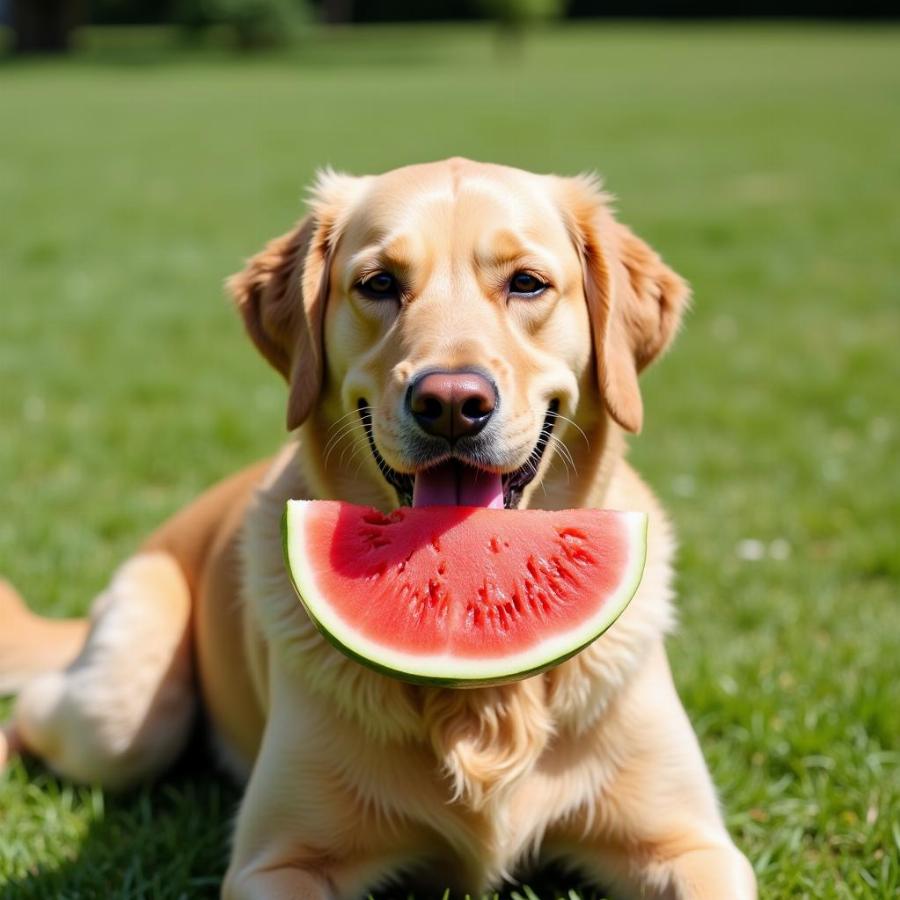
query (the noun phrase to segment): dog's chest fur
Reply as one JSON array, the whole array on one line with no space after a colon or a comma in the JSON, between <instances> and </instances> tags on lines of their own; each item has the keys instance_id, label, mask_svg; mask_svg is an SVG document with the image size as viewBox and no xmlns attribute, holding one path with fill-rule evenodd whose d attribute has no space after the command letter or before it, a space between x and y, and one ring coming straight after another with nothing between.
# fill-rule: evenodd
<instances>
[{"instance_id":1,"label":"dog's chest fur","mask_svg":"<svg viewBox=\"0 0 900 900\"><path fill-rule=\"evenodd\" d=\"M416 687L379 675L344 657L321 637L298 603L283 565L279 524L286 499L311 496L293 453L280 456L248 512L244 534L244 591L250 612L277 662L296 684L296 705L307 700L311 712L306 740L308 753L320 745L322 763L334 767L335 796L332 805L343 810L348 829L375 839L378 833L401 852L409 832L409 857L452 855L466 882L490 884L509 874L519 859L540 847L549 824L578 816L595 800L614 771L615 760L602 758L603 740L597 740L605 709L668 626L668 544L661 543L648 554L645 608L633 614L643 589L615 627L586 651L547 674L506 686L468 690ZM597 748L589 755L572 752L578 745ZM431 834L430 846L422 846L423 835Z\"/></svg>"},{"instance_id":2,"label":"dog's chest fur","mask_svg":"<svg viewBox=\"0 0 900 900\"><path fill-rule=\"evenodd\" d=\"M411 689L413 706L418 710L419 738L378 735L359 717L335 716L332 702L298 689L293 698L306 706L304 750L295 753L298 764L304 753L318 771L328 769L331 793L315 802L334 816L332 850L353 857L379 856L389 861L392 875L412 864L437 875L440 888L490 888L516 873L523 860L534 859L556 838L563 838L561 826L582 827L591 818L595 800L614 777L618 761L615 757L575 750L601 746L597 726L578 736L554 733L545 710L546 688L542 679L533 679L513 691L432 691ZM361 880L346 892L351 896L372 887L373 880Z\"/></svg>"}]
</instances>

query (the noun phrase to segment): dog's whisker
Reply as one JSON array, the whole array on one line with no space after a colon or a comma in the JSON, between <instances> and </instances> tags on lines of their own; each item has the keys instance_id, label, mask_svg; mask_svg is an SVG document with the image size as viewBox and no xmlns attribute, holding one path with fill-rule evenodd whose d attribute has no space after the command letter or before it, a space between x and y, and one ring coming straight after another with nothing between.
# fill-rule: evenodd
<instances>
[{"instance_id":1,"label":"dog's whisker","mask_svg":"<svg viewBox=\"0 0 900 900\"><path fill-rule=\"evenodd\" d=\"M330 425L328 430L331 431L338 425L342 422L352 417L358 416L358 409L353 409L343 415L339 417Z\"/></svg>"},{"instance_id":2,"label":"dog's whisker","mask_svg":"<svg viewBox=\"0 0 900 900\"><path fill-rule=\"evenodd\" d=\"M338 426L336 425L329 428L329 440L331 441L338 437L345 432L354 428L362 425L362 423L358 416L355 418L345 418L344 422Z\"/></svg>"},{"instance_id":3,"label":"dog's whisker","mask_svg":"<svg viewBox=\"0 0 900 900\"><path fill-rule=\"evenodd\" d=\"M348 453L351 454L350 459L354 458L355 453L359 452L361 446L360 442L350 439L348 434L348 440L343 443L337 467L342 469L346 466Z\"/></svg>"},{"instance_id":4,"label":"dog's whisker","mask_svg":"<svg viewBox=\"0 0 900 900\"><path fill-rule=\"evenodd\" d=\"M330 436L336 431L343 431L348 425L352 425L359 417L359 410L351 409L350 412L344 414L336 419L329 425L326 433Z\"/></svg>"},{"instance_id":5,"label":"dog's whisker","mask_svg":"<svg viewBox=\"0 0 900 900\"><path fill-rule=\"evenodd\" d=\"M349 462L352 462L356 455L365 445L364 442L353 440L356 431L349 431L343 437L349 439L345 443L340 455L339 465L343 468L348 462L344 460L349 450L353 450ZM365 435L365 427L360 427L359 432Z\"/></svg>"},{"instance_id":6,"label":"dog's whisker","mask_svg":"<svg viewBox=\"0 0 900 900\"><path fill-rule=\"evenodd\" d=\"M568 476L569 470L569 461L560 441L554 436L551 435L549 441L549 446L552 452L556 454L566 471Z\"/></svg>"},{"instance_id":7,"label":"dog's whisker","mask_svg":"<svg viewBox=\"0 0 900 900\"><path fill-rule=\"evenodd\" d=\"M564 467L566 474L566 479L567 485L570 481L572 476L577 476L577 468L574 463L571 453L564 443L559 438L551 435L551 445L557 453Z\"/></svg>"},{"instance_id":8,"label":"dog's whisker","mask_svg":"<svg viewBox=\"0 0 900 900\"><path fill-rule=\"evenodd\" d=\"M577 475L577 467L575 463L574 458L570 449L563 440L555 435L551 435L550 438L552 445L559 454L566 466L567 471L570 465L574 474Z\"/></svg>"},{"instance_id":9,"label":"dog's whisker","mask_svg":"<svg viewBox=\"0 0 900 900\"><path fill-rule=\"evenodd\" d=\"M352 410L335 420L327 429L328 441L325 448L337 437L343 432L357 423L359 414L357 410Z\"/></svg>"},{"instance_id":10,"label":"dog's whisker","mask_svg":"<svg viewBox=\"0 0 900 900\"><path fill-rule=\"evenodd\" d=\"M355 463L357 463L350 477L355 478L358 476L360 469L366 458L365 449L365 444L355 441L344 446L341 452L341 456L339 460L339 465L341 469L347 469Z\"/></svg>"},{"instance_id":11,"label":"dog's whisker","mask_svg":"<svg viewBox=\"0 0 900 900\"><path fill-rule=\"evenodd\" d=\"M334 451L343 444L345 445L348 439L352 441L352 432L348 431L331 444L326 451L323 457L323 467L327 468L330 459Z\"/></svg>"},{"instance_id":12,"label":"dog's whisker","mask_svg":"<svg viewBox=\"0 0 900 900\"><path fill-rule=\"evenodd\" d=\"M336 448L353 434L354 430L360 430L364 432L365 428L362 422L350 422L345 424L337 434L333 436L326 446L323 459L323 464L326 468L330 456Z\"/></svg>"},{"instance_id":13,"label":"dog's whisker","mask_svg":"<svg viewBox=\"0 0 900 900\"><path fill-rule=\"evenodd\" d=\"M354 426L354 421L347 421L336 430L330 429L329 432L329 438L326 444L326 451L334 442L338 440L343 433Z\"/></svg>"},{"instance_id":14,"label":"dog's whisker","mask_svg":"<svg viewBox=\"0 0 900 900\"><path fill-rule=\"evenodd\" d=\"M368 456L364 453L360 452L362 449L361 445L356 445L352 454L347 464L350 464L356 461L356 465L353 474L353 478L357 477Z\"/></svg>"},{"instance_id":15,"label":"dog's whisker","mask_svg":"<svg viewBox=\"0 0 900 900\"><path fill-rule=\"evenodd\" d=\"M577 431L584 441L588 448L590 447L590 441L583 429L572 419L558 412L556 414L557 418L569 424Z\"/></svg>"},{"instance_id":16,"label":"dog's whisker","mask_svg":"<svg viewBox=\"0 0 900 900\"><path fill-rule=\"evenodd\" d=\"M329 439L329 445L335 438L339 437L342 433L358 424L360 424L358 420L358 413L353 413L343 416L329 427L328 431ZM357 418L350 418L355 415Z\"/></svg>"}]
</instances>

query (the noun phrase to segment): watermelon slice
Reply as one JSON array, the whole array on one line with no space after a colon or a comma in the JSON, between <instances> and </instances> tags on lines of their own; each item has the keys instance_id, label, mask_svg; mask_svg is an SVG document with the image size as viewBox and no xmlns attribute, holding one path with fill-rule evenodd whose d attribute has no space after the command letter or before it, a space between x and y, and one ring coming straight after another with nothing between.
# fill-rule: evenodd
<instances>
[{"instance_id":1,"label":"watermelon slice","mask_svg":"<svg viewBox=\"0 0 900 900\"><path fill-rule=\"evenodd\" d=\"M376 670L412 682L464 687L500 683L538 673L559 663L590 644L616 620L637 590L645 564L647 519L643 513L596 510L538 511L456 506L404 507L387 514L342 502L290 500L284 518L285 559L294 586L313 623L343 653Z\"/></svg>"}]
</instances>

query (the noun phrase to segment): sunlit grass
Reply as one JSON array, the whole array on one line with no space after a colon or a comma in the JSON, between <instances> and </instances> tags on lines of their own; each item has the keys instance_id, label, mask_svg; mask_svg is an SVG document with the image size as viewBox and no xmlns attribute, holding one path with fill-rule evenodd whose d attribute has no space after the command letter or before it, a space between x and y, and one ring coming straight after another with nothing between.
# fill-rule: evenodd
<instances>
[{"instance_id":1,"label":"sunlit grass","mask_svg":"<svg viewBox=\"0 0 900 900\"><path fill-rule=\"evenodd\" d=\"M531 39L517 59L501 59L487 31L371 29L323 40L310 36L296 52L266 61L98 51L71 64L3 65L0 76L0 568L46 613L81 612L115 565L149 529L215 479L274 448L282 437L283 389L246 342L219 286L247 255L294 220L314 166L327 163L365 173L416 160L462 154L564 173L597 167L620 198L621 214L695 285L696 305L672 354L646 377L647 425L632 458L667 504L680 535L680 632L670 645L676 679L715 776L733 834L756 866L766 897L895 897L900 889L898 660L900 295L897 288L900 50L897 30L694 27L673 30L583 26ZM122 798L59 782L36 766L15 765L0 781L0 893L6 897L195 897L216 894L236 793L206 773L203 760L186 763L172 778ZM542 898L564 896L570 883L556 875L530 882Z\"/></svg>"}]
</instances>

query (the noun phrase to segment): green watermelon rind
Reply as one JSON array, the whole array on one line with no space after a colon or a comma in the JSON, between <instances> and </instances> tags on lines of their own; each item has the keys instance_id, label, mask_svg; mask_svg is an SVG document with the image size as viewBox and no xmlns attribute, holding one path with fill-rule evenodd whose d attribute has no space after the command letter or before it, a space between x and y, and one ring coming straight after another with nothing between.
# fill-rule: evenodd
<instances>
[{"instance_id":1,"label":"green watermelon rind","mask_svg":"<svg viewBox=\"0 0 900 900\"><path fill-rule=\"evenodd\" d=\"M327 614L330 606L316 587L303 548L302 534L306 511L318 501L288 500L282 519L282 537L286 569L293 587L305 611L317 629L334 647L353 660L384 675L415 684L458 688L491 686L535 676L566 661L588 647L612 626L625 610L635 595L642 579L646 562L648 518L645 513L623 513L628 516L629 547L632 556L616 590L608 597L600 611L605 614L544 642L531 650L520 652L510 657L480 661L471 657L459 658L429 654L402 654L359 635L342 619ZM541 649L550 643L564 646L562 650L549 652ZM370 650L363 649L361 643L369 643Z\"/></svg>"}]
</instances>

